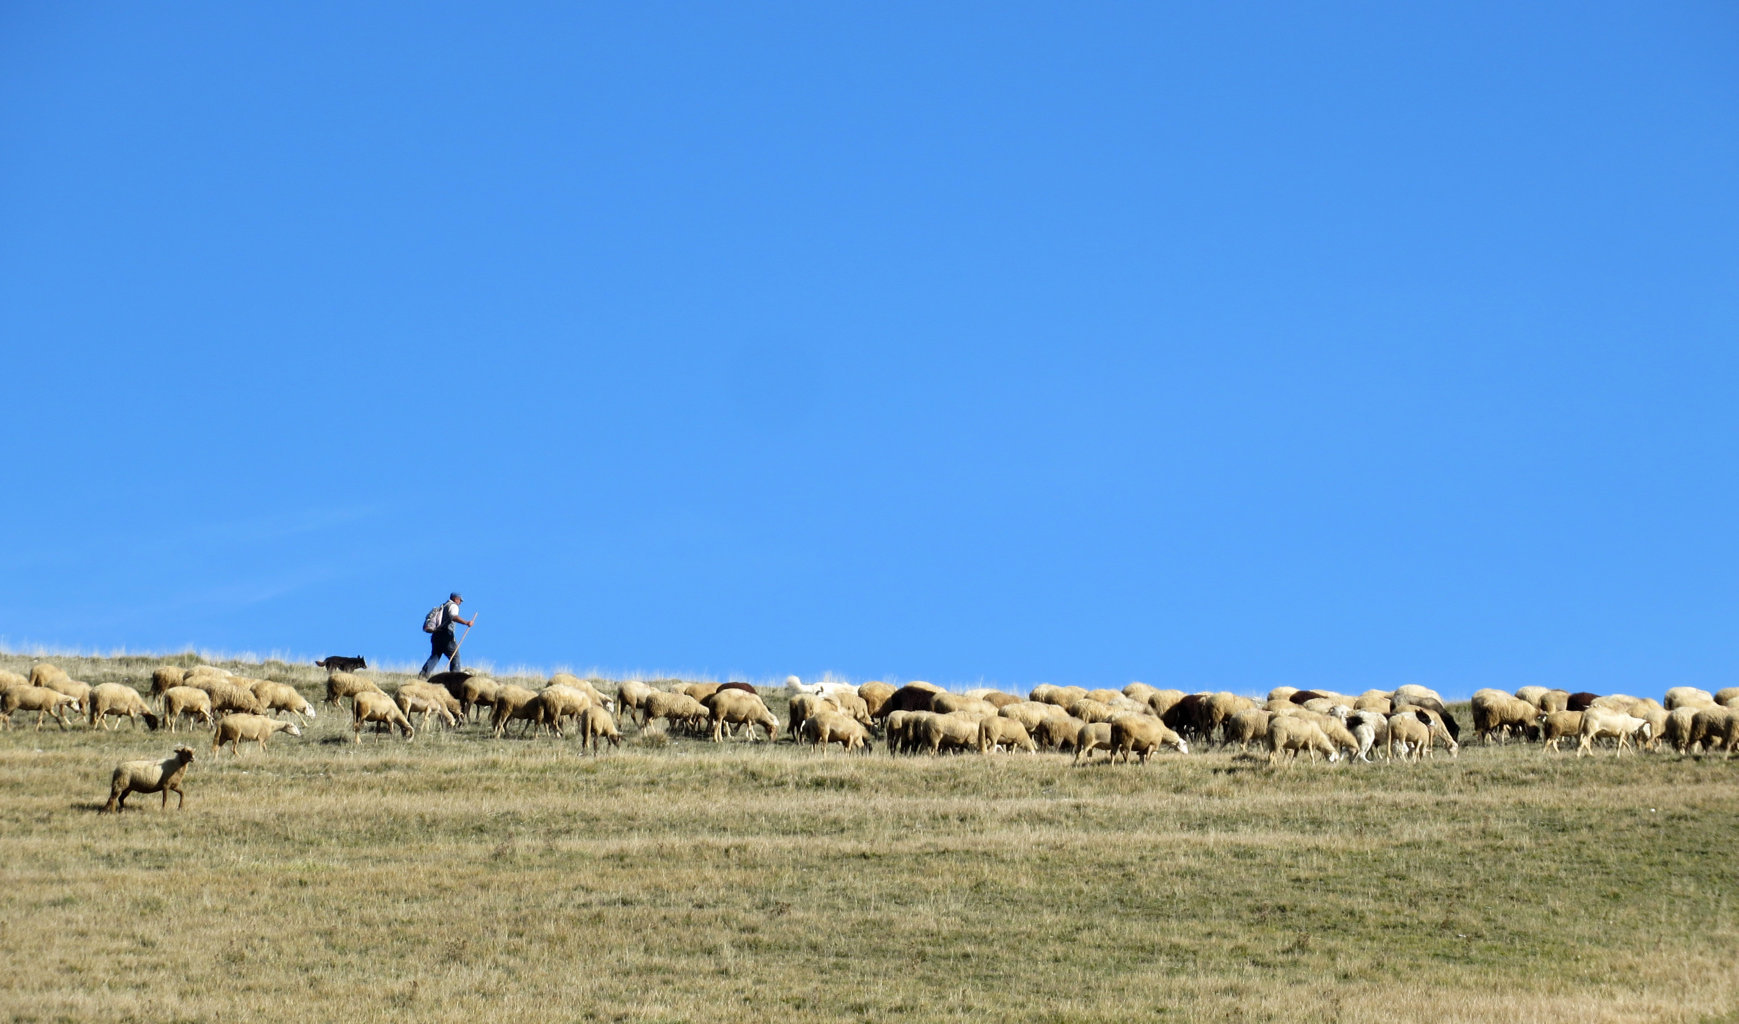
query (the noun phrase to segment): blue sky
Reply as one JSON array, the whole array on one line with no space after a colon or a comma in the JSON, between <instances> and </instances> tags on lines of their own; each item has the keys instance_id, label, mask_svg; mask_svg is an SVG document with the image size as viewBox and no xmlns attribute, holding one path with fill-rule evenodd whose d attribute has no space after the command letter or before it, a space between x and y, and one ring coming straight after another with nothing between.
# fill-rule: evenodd
<instances>
[{"instance_id":1,"label":"blue sky","mask_svg":"<svg viewBox=\"0 0 1739 1024\"><path fill-rule=\"evenodd\" d=\"M1353 691L1418 681L1452 694L1531 683L1642 693L1739 677L1739 487L1732 470L1739 424L1739 13L1729 4L1456 4L1417 5L741 4L9 5L0 11L0 308L12 439L11 499L0 510L0 635L9 646L244 650L420 662L422 612L455 587L481 617L466 652L490 662L761 678L822 673L1024 688L1041 681L1262 691L1279 683Z\"/></svg>"}]
</instances>

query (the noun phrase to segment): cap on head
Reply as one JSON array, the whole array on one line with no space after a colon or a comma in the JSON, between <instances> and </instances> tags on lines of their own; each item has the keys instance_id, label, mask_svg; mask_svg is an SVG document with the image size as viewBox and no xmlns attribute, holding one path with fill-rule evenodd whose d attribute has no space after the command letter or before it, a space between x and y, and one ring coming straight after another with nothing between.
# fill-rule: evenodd
<instances>
[{"instance_id":1,"label":"cap on head","mask_svg":"<svg viewBox=\"0 0 1739 1024\"><path fill-rule=\"evenodd\" d=\"M458 592L450 592L450 599L456 601L463 601L462 595Z\"/></svg>"}]
</instances>

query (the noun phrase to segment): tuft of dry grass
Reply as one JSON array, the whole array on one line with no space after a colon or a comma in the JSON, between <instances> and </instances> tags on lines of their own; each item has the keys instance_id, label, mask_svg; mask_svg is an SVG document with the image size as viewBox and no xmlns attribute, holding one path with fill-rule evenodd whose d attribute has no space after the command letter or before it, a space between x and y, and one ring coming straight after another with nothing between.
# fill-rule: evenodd
<instances>
[{"instance_id":1,"label":"tuft of dry grass","mask_svg":"<svg viewBox=\"0 0 1739 1024\"><path fill-rule=\"evenodd\" d=\"M1153 765L1071 767L1064 755L891 758L633 732L620 752L583 757L571 739L490 740L482 728L352 745L344 716L324 712L305 736L215 759L198 743L184 811L97 815L113 763L173 748L169 734L14 729L0 734L0 952L17 967L0 980L0 1004L11 1021L234 1021L300 1012L319 1020L460 1022L560 1018L624 1021L1066 1020L1385 1021L1417 1015L1448 1021L1640 1022L1720 1020L1739 1004L1738 762L1655 756L1574 760L1512 745L1409 765L1280 767L1218 751L1160 758ZM79 679L147 682L156 658L68 664ZM311 668L248 666L317 693L323 674Z\"/></svg>"}]
</instances>

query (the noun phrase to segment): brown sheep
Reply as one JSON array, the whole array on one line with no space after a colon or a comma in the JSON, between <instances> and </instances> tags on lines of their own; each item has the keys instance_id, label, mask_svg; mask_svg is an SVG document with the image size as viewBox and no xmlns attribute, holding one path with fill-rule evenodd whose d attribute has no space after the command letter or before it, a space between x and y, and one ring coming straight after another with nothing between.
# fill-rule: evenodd
<instances>
[{"instance_id":1,"label":"brown sheep","mask_svg":"<svg viewBox=\"0 0 1739 1024\"><path fill-rule=\"evenodd\" d=\"M372 679L355 673L339 671L329 673L327 681L325 703L338 706L344 698L353 698L359 693L367 691L384 692Z\"/></svg>"},{"instance_id":2,"label":"brown sheep","mask_svg":"<svg viewBox=\"0 0 1739 1024\"><path fill-rule=\"evenodd\" d=\"M775 741L778 731L777 721L761 699L756 695L737 690L721 690L712 694L703 704L708 710L712 726L712 740L717 743L723 740L723 727L727 724L744 724L748 726L748 739L753 743L756 739L754 726L759 725L766 731L768 742Z\"/></svg>"},{"instance_id":3,"label":"brown sheep","mask_svg":"<svg viewBox=\"0 0 1739 1024\"><path fill-rule=\"evenodd\" d=\"M150 696L158 701L158 706L162 708L162 696L169 689L182 685L187 671L179 666L160 666L153 670L152 684Z\"/></svg>"},{"instance_id":4,"label":"brown sheep","mask_svg":"<svg viewBox=\"0 0 1739 1024\"><path fill-rule=\"evenodd\" d=\"M184 807L185 794L181 784L188 766L194 759L194 751L186 746L180 746L166 759L155 761L147 759L124 762L115 768L111 777L111 792L107 803L101 810L105 813L124 812L124 803L127 796L134 792L162 792L161 810L166 810L168 794L173 791L178 796L178 811Z\"/></svg>"},{"instance_id":5,"label":"brown sheep","mask_svg":"<svg viewBox=\"0 0 1739 1024\"><path fill-rule=\"evenodd\" d=\"M653 692L652 688L643 681L635 680L626 680L619 684L617 699L617 711L626 718L636 718L637 724L644 725L643 706L646 696Z\"/></svg>"},{"instance_id":6,"label":"brown sheep","mask_svg":"<svg viewBox=\"0 0 1739 1024\"><path fill-rule=\"evenodd\" d=\"M28 686L7 689L0 696L0 715L4 715L10 726L12 713L18 710L37 711L36 730L40 732L45 716L52 716L63 730L70 724L65 712L78 708L78 702L74 697L46 687Z\"/></svg>"},{"instance_id":7,"label":"brown sheep","mask_svg":"<svg viewBox=\"0 0 1739 1024\"><path fill-rule=\"evenodd\" d=\"M498 689L493 707L491 720L493 735L498 738L504 735L507 727L513 720L527 723L522 729L522 735L538 721L543 711L543 703L538 693L515 684L503 684Z\"/></svg>"},{"instance_id":8,"label":"brown sheep","mask_svg":"<svg viewBox=\"0 0 1739 1024\"><path fill-rule=\"evenodd\" d=\"M895 692L896 688L882 681L870 681L858 686L858 695L866 704L872 717L876 716L880 709Z\"/></svg>"},{"instance_id":9,"label":"brown sheep","mask_svg":"<svg viewBox=\"0 0 1739 1024\"><path fill-rule=\"evenodd\" d=\"M1512 732L1530 740L1538 736L1537 720L1539 712L1535 704L1500 690L1482 689L1473 695L1471 705L1476 734L1484 744L1489 745L1495 732L1500 743L1505 742Z\"/></svg>"},{"instance_id":10,"label":"brown sheep","mask_svg":"<svg viewBox=\"0 0 1739 1024\"><path fill-rule=\"evenodd\" d=\"M911 683L901 687L889 696L873 714L878 719L884 719L894 711L931 711L933 701L940 691L928 684Z\"/></svg>"},{"instance_id":11,"label":"brown sheep","mask_svg":"<svg viewBox=\"0 0 1739 1024\"><path fill-rule=\"evenodd\" d=\"M159 726L159 718L147 706L143 697L130 686L114 683L104 683L92 688L87 703L90 727L95 728L101 722L107 725L107 716L127 717L135 728L142 718L149 730L155 731Z\"/></svg>"},{"instance_id":12,"label":"brown sheep","mask_svg":"<svg viewBox=\"0 0 1739 1024\"><path fill-rule=\"evenodd\" d=\"M593 704L584 709L581 713L578 724L581 751L586 751L589 746L591 754L599 753L599 739L607 740L614 747L620 748L621 735L610 712L602 706Z\"/></svg>"},{"instance_id":13,"label":"brown sheep","mask_svg":"<svg viewBox=\"0 0 1739 1024\"><path fill-rule=\"evenodd\" d=\"M1088 723L1083 721L1079 726L1072 742L1075 748L1074 764L1079 765L1086 759L1090 759L1093 752L1100 749L1111 752L1111 725L1107 722Z\"/></svg>"},{"instance_id":14,"label":"brown sheep","mask_svg":"<svg viewBox=\"0 0 1739 1024\"><path fill-rule=\"evenodd\" d=\"M414 740L415 730L404 713L390 697L378 689L368 689L353 694L353 742L360 744L360 735L364 724L376 723L378 728L383 725L390 730L401 730L407 743Z\"/></svg>"},{"instance_id":15,"label":"brown sheep","mask_svg":"<svg viewBox=\"0 0 1739 1024\"><path fill-rule=\"evenodd\" d=\"M176 731L179 720L183 714L202 720L207 727L215 727L214 712L210 696L206 691L193 687L177 686L165 691L163 695L164 718L168 721L170 732Z\"/></svg>"},{"instance_id":16,"label":"brown sheep","mask_svg":"<svg viewBox=\"0 0 1739 1024\"><path fill-rule=\"evenodd\" d=\"M239 742L243 740L253 740L258 742L262 750L266 749L268 737L281 730L292 736L301 736L301 730L295 723L252 714L231 714L220 719L213 734L212 755L217 755L225 742L232 746L232 754L239 757Z\"/></svg>"},{"instance_id":17,"label":"brown sheep","mask_svg":"<svg viewBox=\"0 0 1739 1024\"><path fill-rule=\"evenodd\" d=\"M1582 719L1584 712L1561 710L1544 713L1539 717L1538 721L1545 748L1551 752L1558 752L1560 740L1567 737L1579 737Z\"/></svg>"}]
</instances>

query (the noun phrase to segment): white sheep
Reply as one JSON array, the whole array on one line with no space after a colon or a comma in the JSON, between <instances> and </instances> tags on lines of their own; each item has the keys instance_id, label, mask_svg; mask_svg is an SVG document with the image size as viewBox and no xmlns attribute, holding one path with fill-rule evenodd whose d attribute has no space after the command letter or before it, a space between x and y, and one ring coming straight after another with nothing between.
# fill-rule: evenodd
<instances>
[{"instance_id":1,"label":"white sheep","mask_svg":"<svg viewBox=\"0 0 1739 1024\"><path fill-rule=\"evenodd\" d=\"M210 696L205 690L186 686L174 686L163 692L164 717L168 720L170 732L174 732L182 715L201 719L207 727L214 727L214 710Z\"/></svg>"},{"instance_id":2,"label":"white sheep","mask_svg":"<svg viewBox=\"0 0 1739 1024\"><path fill-rule=\"evenodd\" d=\"M1580 732L1580 741L1576 753L1578 757L1593 753L1592 744L1595 739L1612 736L1616 741L1615 756L1621 756L1624 749L1639 740L1646 741L1651 733L1651 725L1647 720L1604 707L1592 706L1584 712Z\"/></svg>"},{"instance_id":3,"label":"white sheep","mask_svg":"<svg viewBox=\"0 0 1739 1024\"><path fill-rule=\"evenodd\" d=\"M111 780L111 792L107 803L101 810L106 813L123 811L125 798L132 792L162 792L161 810L166 810L168 794L172 791L178 795L178 811L184 807L185 794L181 784L188 766L194 759L194 752L190 747L180 746L169 757L160 761L138 760L124 762L114 769Z\"/></svg>"},{"instance_id":4,"label":"white sheep","mask_svg":"<svg viewBox=\"0 0 1739 1024\"><path fill-rule=\"evenodd\" d=\"M52 715L64 731L70 724L66 716L66 711L77 709L79 703L74 697L45 687L26 685L5 690L0 696L0 712L10 726L12 714L18 710L37 711L36 731L40 731L45 717Z\"/></svg>"},{"instance_id":5,"label":"white sheep","mask_svg":"<svg viewBox=\"0 0 1739 1024\"><path fill-rule=\"evenodd\" d=\"M353 696L353 718L354 742L360 743L360 734L363 726L371 722L385 725L392 729L401 729L407 742L414 740L415 731L402 710L382 691L376 689L357 692Z\"/></svg>"},{"instance_id":6,"label":"white sheep","mask_svg":"<svg viewBox=\"0 0 1739 1024\"><path fill-rule=\"evenodd\" d=\"M141 717L149 729L156 730L159 725L158 716L152 712L141 695L129 685L116 683L104 683L93 687L87 700L89 723L93 729L100 723L107 725L108 716L127 717L135 728Z\"/></svg>"}]
</instances>

